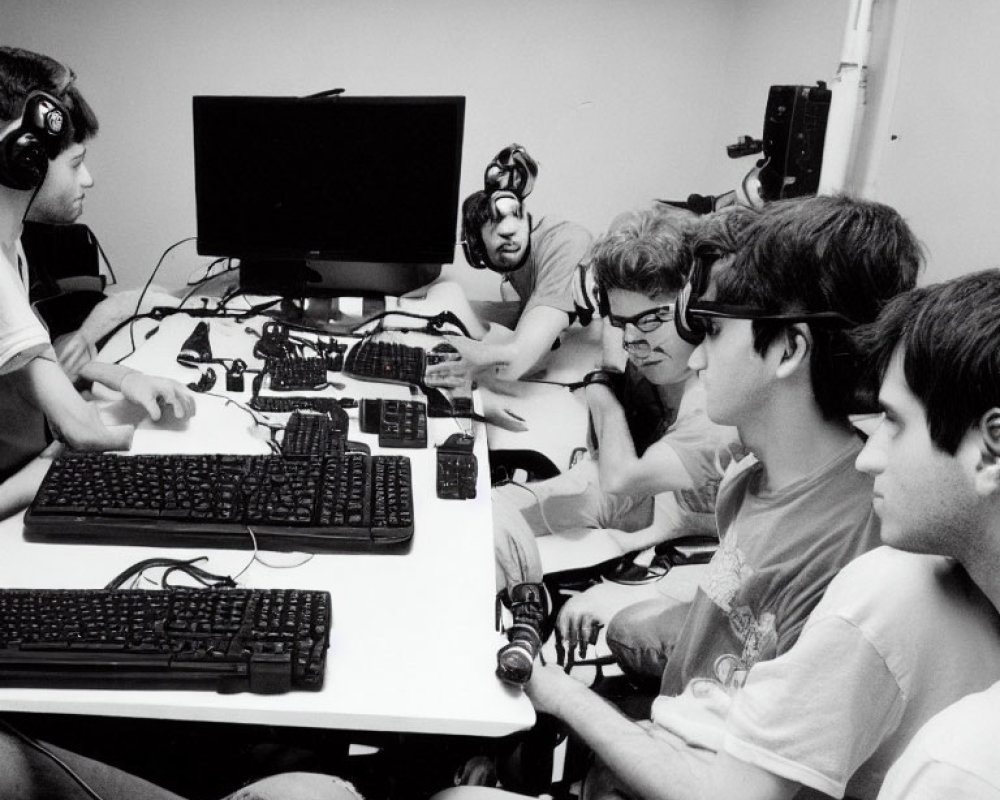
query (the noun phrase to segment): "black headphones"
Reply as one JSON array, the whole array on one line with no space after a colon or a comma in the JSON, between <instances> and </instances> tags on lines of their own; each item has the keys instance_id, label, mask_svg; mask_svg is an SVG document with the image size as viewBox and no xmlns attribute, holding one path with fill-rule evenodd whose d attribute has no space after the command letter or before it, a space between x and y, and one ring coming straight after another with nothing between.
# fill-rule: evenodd
<instances>
[{"instance_id":1,"label":"black headphones","mask_svg":"<svg viewBox=\"0 0 1000 800\"><path fill-rule=\"evenodd\" d=\"M492 266L487 256L485 245L482 239L481 230L474 230L475 226L468 221L465 215L463 215L461 229L461 243L464 256L469 265L477 269L486 269Z\"/></svg>"},{"instance_id":2,"label":"black headphones","mask_svg":"<svg viewBox=\"0 0 1000 800\"><path fill-rule=\"evenodd\" d=\"M18 190L31 190L41 185L47 172L49 160L57 157L72 134L72 125L67 111L63 104L52 95L42 91L33 91L26 99L19 119L13 122L0 137L0 184Z\"/></svg>"},{"instance_id":3,"label":"black headphones","mask_svg":"<svg viewBox=\"0 0 1000 800\"><path fill-rule=\"evenodd\" d=\"M538 171L538 165L522 145L513 143L499 152L484 170L484 188L488 193L500 190L510 191L522 200L528 196L532 190Z\"/></svg>"}]
</instances>

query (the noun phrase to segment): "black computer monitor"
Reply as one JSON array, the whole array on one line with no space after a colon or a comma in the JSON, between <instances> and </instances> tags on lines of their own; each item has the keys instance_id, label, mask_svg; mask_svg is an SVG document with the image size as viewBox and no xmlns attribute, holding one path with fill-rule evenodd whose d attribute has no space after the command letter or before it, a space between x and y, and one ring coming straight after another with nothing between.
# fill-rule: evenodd
<instances>
[{"instance_id":1,"label":"black computer monitor","mask_svg":"<svg viewBox=\"0 0 1000 800\"><path fill-rule=\"evenodd\" d=\"M362 318L377 310L382 297L404 293L431 281L455 255L465 98L458 96L410 97L314 97L194 96L193 115L198 253L240 259L240 286L246 293L286 297L278 317L310 327L338 332L359 322L338 310L336 298L349 295L367 298Z\"/></svg>"}]
</instances>

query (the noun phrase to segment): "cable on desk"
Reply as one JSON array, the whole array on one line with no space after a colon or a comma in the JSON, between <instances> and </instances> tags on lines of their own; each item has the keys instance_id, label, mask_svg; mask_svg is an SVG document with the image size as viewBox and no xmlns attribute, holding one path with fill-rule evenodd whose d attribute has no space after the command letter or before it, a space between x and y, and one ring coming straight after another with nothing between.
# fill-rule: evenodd
<instances>
[{"instance_id":1,"label":"cable on desk","mask_svg":"<svg viewBox=\"0 0 1000 800\"><path fill-rule=\"evenodd\" d=\"M0 719L0 726L9 733L29 747L41 753L50 759L90 797L94 800L106 800L62 759L37 740L23 733L5 720Z\"/></svg>"},{"instance_id":2,"label":"cable on desk","mask_svg":"<svg viewBox=\"0 0 1000 800\"><path fill-rule=\"evenodd\" d=\"M452 325L466 337L471 338L469 331L459 317L450 311L444 311L431 315L397 309L380 312L369 319L359 324L352 329L351 333L356 335L369 336L382 332L392 331L401 332L417 332L435 335L455 335L454 332L441 331L441 327L445 325ZM421 328L389 328L384 325L385 319L391 316L399 316L423 320L426 324ZM360 329L377 322L373 330L364 332Z\"/></svg>"},{"instance_id":3,"label":"cable on desk","mask_svg":"<svg viewBox=\"0 0 1000 800\"><path fill-rule=\"evenodd\" d=\"M150 568L166 567L160 581L161 588L172 588L168 582L169 574L178 571L183 572L204 586L213 588L218 587L234 588L237 584L233 577L212 573L200 567L196 566L197 562L208 561L207 556L202 556L187 560L158 557L151 558L140 561L132 565L114 577L104 588L109 589L119 589L129 579L143 577L143 573Z\"/></svg>"},{"instance_id":4,"label":"cable on desk","mask_svg":"<svg viewBox=\"0 0 1000 800\"><path fill-rule=\"evenodd\" d=\"M245 566L235 574L234 579L238 579L256 562L268 568L275 569L291 569L299 567L307 563L313 559L315 553L307 553L301 554L305 557L297 563L285 565L270 563L261 558L256 536L253 531L251 526L246 526L248 532L251 538L253 546L253 553Z\"/></svg>"},{"instance_id":5,"label":"cable on desk","mask_svg":"<svg viewBox=\"0 0 1000 800\"><path fill-rule=\"evenodd\" d=\"M251 416L254 423L259 426L267 428L272 431L272 435L275 430L280 430L283 426L271 424L266 420L259 419L254 409L243 403L225 395L220 394L213 392L208 391L200 393L204 396L209 396L224 400L227 405L231 404L235 406Z\"/></svg>"}]
</instances>

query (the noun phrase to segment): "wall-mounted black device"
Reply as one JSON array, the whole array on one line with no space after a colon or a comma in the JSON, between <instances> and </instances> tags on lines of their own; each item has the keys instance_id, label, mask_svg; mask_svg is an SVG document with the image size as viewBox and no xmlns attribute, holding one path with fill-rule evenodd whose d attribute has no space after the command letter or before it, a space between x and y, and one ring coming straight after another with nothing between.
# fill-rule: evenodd
<instances>
[{"instance_id":1,"label":"wall-mounted black device","mask_svg":"<svg viewBox=\"0 0 1000 800\"><path fill-rule=\"evenodd\" d=\"M813 194L818 190L827 123L832 95L824 82L819 81L816 86L792 85L776 85L770 87L765 113L763 140L764 157L759 174L762 198L767 201Z\"/></svg>"}]
</instances>

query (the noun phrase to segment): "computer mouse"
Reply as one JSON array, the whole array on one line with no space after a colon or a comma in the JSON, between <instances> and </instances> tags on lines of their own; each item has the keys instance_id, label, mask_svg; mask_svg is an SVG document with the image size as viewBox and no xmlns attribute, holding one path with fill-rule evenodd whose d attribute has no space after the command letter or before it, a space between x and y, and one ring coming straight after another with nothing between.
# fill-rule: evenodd
<instances>
[{"instance_id":1,"label":"computer mouse","mask_svg":"<svg viewBox=\"0 0 1000 800\"><path fill-rule=\"evenodd\" d=\"M475 438L469 435L461 433L456 433L449 436L440 448L442 449L468 451L471 452L474 446Z\"/></svg>"},{"instance_id":2,"label":"computer mouse","mask_svg":"<svg viewBox=\"0 0 1000 800\"><path fill-rule=\"evenodd\" d=\"M432 348L431 352L438 353L457 353L458 351L454 346L447 342L443 342L438 344Z\"/></svg>"}]
</instances>

